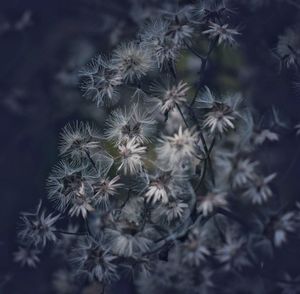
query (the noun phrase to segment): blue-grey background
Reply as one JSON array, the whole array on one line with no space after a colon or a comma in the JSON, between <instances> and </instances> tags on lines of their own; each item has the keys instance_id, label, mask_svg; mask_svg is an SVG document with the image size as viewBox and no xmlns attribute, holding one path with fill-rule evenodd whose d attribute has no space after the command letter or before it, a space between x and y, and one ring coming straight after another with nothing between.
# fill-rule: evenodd
<instances>
[{"instance_id":1,"label":"blue-grey background","mask_svg":"<svg viewBox=\"0 0 300 294\"><path fill-rule=\"evenodd\" d=\"M132 8L132 2L124 0L0 0L0 138L1 142L0 163L0 285L0 293L11 294L54 293L51 287L51 277L55 262L46 253L38 270L21 269L12 262L12 254L16 249L16 230L19 212L33 209L40 198L46 197L45 182L52 165L57 161L57 147L59 130L67 121L88 118L97 122L100 127L103 120L103 113L81 98L76 79L78 70L95 54L101 52L109 52L119 41L133 38L138 28L139 16ZM299 199L300 171L299 160L295 155L300 146L293 130L293 125L300 122L300 97L291 82L299 78L295 72L278 73L276 62L271 56L271 49L276 46L277 38L285 29L299 19L299 12L291 6L273 3L254 10L236 1L237 13L236 18L240 21L242 29L241 47L244 66L247 70L247 75L236 78L241 89L252 88L251 96L260 114L267 114L273 104L280 110L289 127L280 131L282 140L274 146L264 145L260 156L266 160L270 167L285 175L283 181L275 187L288 199ZM289 248L284 259L294 271L298 271L299 245L296 241ZM19 29L13 28L27 11L31 15L30 20ZM131 293L130 287L122 287L121 293ZM155 1L148 1L148 5L156 6ZM236 71L227 73L235 77ZM277 260L277 266L282 260ZM294 163L290 164L294 157Z\"/></svg>"}]
</instances>

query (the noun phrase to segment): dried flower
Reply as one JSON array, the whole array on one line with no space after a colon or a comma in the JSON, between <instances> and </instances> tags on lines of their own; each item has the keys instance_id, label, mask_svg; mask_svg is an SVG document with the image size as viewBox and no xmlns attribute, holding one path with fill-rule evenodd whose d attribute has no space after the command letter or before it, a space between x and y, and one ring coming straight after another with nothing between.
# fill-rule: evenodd
<instances>
[{"instance_id":1,"label":"dried flower","mask_svg":"<svg viewBox=\"0 0 300 294\"><path fill-rule=\"evenodd\" d=\"M161 83L157 82L152 85L150 89L152 93L153 97L151 97L152 103L154 103L155 104L154 109L159 109L163 114L167 113L172 110L177 106L179 106L185 103L187 97L187 93L189 89L189 88L186 82L180 81L177 85L173 85L169 82L165 84L166 83Z\"/></svg>"},{"instance_id":2,"label":"dried flower","mask_svg":"<svg viewBox=\"0 0 300 294\"><path fill-rule=\"evenodd\" d=\"M60 216L58 215L54 216L51 214L46 215L46 211L41 211L42 202L40 201L35 212L33 213L22 213L21 216L22 225L21 230L17 233L20 240L30 245L39 246L45 247L48 241L52 242L56 241L55 229L54 225ZM20 252L25 254L25 251ZM30 254L30 252L27 253Z\"/></svg>"},{"instance_id":3,"label":"dried flower","mask_svg":"<svg viewBox=\"0 0 300 294\"><path fill-rule=\"evenodd\" d=\"M209 38L212 39L217 39L218 41L218 45L223 44L221 43L226 43L230 45L235 45L236 43L235 39L233 38L237 35L241 35L240 34L236 29L231 29L227 27L230 25L226 24L222 25L216 23L210 22L209 29L202 32L204 34L210 35L209 36Z\"/></svg>"},{"instance_id":4,"label":"dried flower","mask_svg":"<svg viewBox=\"0 0 300 294\"><path fill-rule=\"evenodd\" d=\"M119 170L123 170L124 174L135 174L139 173L142 169L143 166L142 157L146 152L146 147L142 146L135 142L135 140L131 140L127 142L118 146L120 157L121 162L119 168Z\"/></svg>"},{"instance_id":5,"label":"dried flower","mask_svg":"<svg viewBox=\"0 0 300 294\"><path fill-rule=\"evenodd\" d=\"M249 199L253 204L257 204L260 205L267 201L273 194L269 186L269 183L276 177L276 173L275 173L263 178L264 177L259 177L257 176L253 182L252 182L244 193L243 195Z\"/></svg>"},{"instance_id":6,"label":"dried flower","mask_svg":"<svg viewBox=\"0 0 300 294\"><path fill-rule=\"evenodd\" d=\"M35 268L38 262L39 264L40 260L38 256L40 254L40 250L32 248L28 248L19 247L18 252L17 250L14 254L14 261L21 264L21 266L25 266L26 265L30 267Z\"/></svg>"},{"instance_id":7,"label":"dried flower","mask_svg":"<svg viewBox=\"0 0 300 294\"><path fill-rule=\"evenodd\" d=\"M112 61L114 68L118 69L123 79L127 82L133 82L140 79L145 75L153 68L153 64L152 57L149 51L145 48L133 42L125 43L119 46L114 52L112 57Z\"/></svg>"},{"instance_id":8,"label":"dried flower","mask_svg":"<svg viewBox=\"0 0 300 294\"><path fill-rule=\"evenodd\" d=\"M112 63L103 57L99 56L81 71L80 75L83 81L81 88L82 88L84 97L91 100L96 102L98 107L103 105L110 106L115 104L119 99L119 95L118 88L122 83L122 77L117 69L113 67Z\"/></svg>"}]
</instances>

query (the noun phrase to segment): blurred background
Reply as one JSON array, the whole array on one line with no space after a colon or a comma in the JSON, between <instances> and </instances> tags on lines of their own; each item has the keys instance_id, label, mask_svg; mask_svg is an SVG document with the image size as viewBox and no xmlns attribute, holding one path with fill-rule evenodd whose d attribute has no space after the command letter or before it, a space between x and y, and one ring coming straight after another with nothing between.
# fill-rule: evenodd
<instances>
[{"instance_id":1,"label":"blurred background","mask_svg":"<svg viewBox=\"0 0 300 294\"><path fill-rule=\"evenodd\" d=\"M45 182L52 166L57 160L57 146L59 138L59 131L69 120L86 119L96 122L100 128L105 118L105 113L81 97L78 81L78 70L96 54L102 52L110 52L120 41L134 38L140 24L160 10L165 10L173 6L175 1L144 0L44 0L0 0L0 118L1 146L0 161L1 165L0 178L1 189L0 222L0 292L9 294L56 293L51 287L52 274L55 263L47 254L38 269L21 269L13 263L12 255L16 248L16 230L19 212L31 210L37 205L38 199L46 197ZM299 21L300 10L286 1L244 1L232 1L236 11L235 16L242 32L239 48L229 54L219 49L214 58L218 60L215 67L210 67L207 76L207 83L218 89L237 89L247 93L260 113L266 117L270 116L272 105L277 109L284 126L279 129L281 140L273 146L266 145L259 156L265 159L272 170L284 173L283 181L277 185L278 192L285 194L286 199L298 199L300 188L299 174L300 168L298 155L299 145L292 126L300 122L300 79L295 71L280 72L278 62L271 52L277 45L278 38L286 29ZM133 293L129 285L121 285L122 293ZM297 267L292 254L290 265Z\"/></svg>"}]
</instances>

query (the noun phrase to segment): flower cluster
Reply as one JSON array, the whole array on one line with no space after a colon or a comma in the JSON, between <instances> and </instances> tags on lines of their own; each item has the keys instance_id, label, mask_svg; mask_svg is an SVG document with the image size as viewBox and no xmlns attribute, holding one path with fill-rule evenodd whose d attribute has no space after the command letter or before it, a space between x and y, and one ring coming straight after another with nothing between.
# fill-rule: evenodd
<instances>
[{"instance_id":1,"label":"flower cluster","mask_svg":"<svg viewBox=\"0 0 300 294\"><path fill-rule=\"evenodd\" d=\"M193 5L184 5L179 9L171 10L145 22L135 40L119 44L109 57L98 56L80 72L83 95L108 112L104 126L98 128L88 122L76 122L65 126L62 131L59 152L61 159L52 170L47 181L48 199L58 212L47 214L39 204L35 213L25 213L21 215L22 226L18 235L21 246L15 254L15 261L33 267L41 260L38 256L48 244L55 247L54 254L60 254L67 265L56 275L55 285L74 290L74 274L83 278L90 283L99 283L104 287L123 276L126 269L135 273L135 284L141 293L221 293L222 279L241 277L248 269L255 278L265 271L264 265L268 254L285 245L300 226L300 211L295 203L282 209L279 205L277 183L281 175L256 155L268 143L276 142L281 138L274 130L255 124L258 113L242 90L218 95L219 90L205 85L204 77L214 50L238 50L226 45L237 45L240 34L231 18L232 12L224 1L201 1ZM277 50L288 68L298 64L299 39L294 31L288 31L280 39ZM177 61L188 52L200 59L197 79L193 81L187 77ZM67 229L55 228L62 217L67 223ZM198 37L203 46L199 49L194 41ZM299 124L295 129L299 136Z\"/></svg>"}]
</instances>

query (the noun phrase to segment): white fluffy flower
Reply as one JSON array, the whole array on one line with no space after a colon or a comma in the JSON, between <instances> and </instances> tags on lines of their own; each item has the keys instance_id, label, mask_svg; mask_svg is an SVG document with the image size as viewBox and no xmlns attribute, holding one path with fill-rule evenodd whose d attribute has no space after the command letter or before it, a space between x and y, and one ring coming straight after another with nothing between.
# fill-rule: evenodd
<instances>
[{"instance_id":1,"label":"white fluffy flower","mask_svg":"<svg viewBox=\"0 0 300 294\"><path fill-rule=\"evenodd\" d=\"M222 134L227 131L235 128L235 116L234 116L231 108L224 104L218 104L216 103L212 108L205 116L204 122L203 123L203 127L208 129L210 133L214 133L216 132Z\"/></svg>"},{"instance_id":2,"label":"white fluffy flower","mask_svg":"<svg viewBox=\"0 0 300 294\"><path fill-rule=\"evenodd\" d=\"M91 100L96 102L97 106L101 106L105 105L110 106L115 104L119 99L119 95L118 88L122 83L122 78L118 70L113 67L111 62L107 60L103 57L100 56L96 58L79 73L82 79L82 88L84 97Z\"/></svg>"},{"instance_id":3,"label":"white fluffy flower","mask_svg":"<svg viewBox=\"0 0 300 294\"><path fill-rule=\"evenodd\" d=\"M115 196L117 193L117 189L121 187L123 185L122 184L118 182L120 178L118 175L110 180L109 178L100 179L96 181L92 184L94 193L93 200L94 201L96 206L98 206L98 205L107 209L109 205L111 196Z\"/></svg>"},{"instance_id":4,"label":"white fluffy flower","mask_svg":"<svg viewBox=\"0 0 300 294\"><path fill-rule=\"evenodd\" d=\"M92 205L92 189L88 184L81 182L81 186L77 192L72 198L70 202L70 204L69 215L78 217L80 214L84 218L86 218L88 213L95 210L93 206Z\"/></svg>"},{"instance_id":5,"label":"white fluffy flower","mask_svg":"<svg viewBox=\"0 0 300 294\"><path fill-rule=\"evenodd\" d=\"M155 121L150 114L145 111L142 111L138 105L134 105L131 111L127 112L128 111L117 110L112 113L107 123L108 128L106 131L106 139L111 140L118 145L119 144L124 143L132 139L133 140L141 144L150 142L150 137L152 136L155 129L156 122Z\"/></svg>"},{"instance_id":6,"label":"white fluffy flower","mask_svg":"<svg viewBox=\"0 0 300 294\"><path fill-rule=\"evenodd\" d=\"M81 157L86 157L86 154L93 150L97 150L101 149L100 137L95 128L88 123L85 123L76 121L72 124L67 124L63 129L61 135L61 140L59 149L61 155L69 155L77 159Z\"/></svg>"},{"instance_id":7,"label":"white fluffy flower","mask_svg":"<svg viewBox=\"0 0 300 294\"><path fill-rule=\"evenodd\" d=\"M114 68L118 69L121 75L125 81L133 82L140 79L150 71L153 67L153 62L152 57L149 51L145 48L133 42L125 43L119 46L114 52L112 58L112 63Z\"/></svg>"},{"instance_id":8,"label":"white fluffy flower","mask_svg":"<svg viewBox=\"0 0 300 294\"><path fill-rule=\"evenodd\" d=\"M167 203L169 199L169 193L171 192L172 176L168 173L163 173L156 176L153 176L150 180L145 193L144 197L145 197L147 202L151 202L154 203L158 202Z\"/></svg>"},{"instance_id":9,"label":"white fluffy flower","mask_svg":"<svg viewBox=\"0 0 300 294\"><path fill-rule=\"evenodd\" d=\"M177 105L179 106L186 102L187 94L189 88L186 82L181 81L176 85L174 85L169 82L165 83L157 82L152 85L150 89L152 93L153 97L150 99L154 102L155 106L154 104L155 109L159 109L162 113L167 113L171 110L173 110L176 106Z\"/></svg>"},{"instance_id":10,"label":"white fluffy flower","mask_svg":"<svg viewBox=\"0 0 300 294\"><path fill-rule=\"evenodd\" d=\"M134 140L130 140L125 143L118 146L119 153L121 162L119 168L117 169L122 170L123 170L124 174L136 174L141 171L143 166L142 157L146 152L146 147L142 146L141 146Z\"/></svg>"},{"instance_id":11,"label":"white fluffy flower","mask_svg":"<svg viewBox=\"0 0 300 294\"><path fill-rule=\"evenodd\" d=\"M147 228L145 231L141 231L139 227L133 223L125 222L120 224L119 225L118 230L111 229L107 229L106 232L112 252L118 255L128 257L135 256L145 252L149 250L151 245L154 243L149 239L147 235Z\"/></svg>"},{"instance_id":12,"label":"white fluffy flower","mask_svg":"<svg viewBox=\"0 0 300 294\"><path fill-rule=\"evenodd\" d=\"M170 167L174 167L177 164L182 160L188 158L193 158L197 152L197 148L198 134L192 130L186 129L184 131L180 125L178 132L171 136L164 136L159 140L160 144L156 149L158 156L158 158L167 163Z\"/></svg>"},{"instance_id":13,"label":"white fluffy flower","mask_svg":"<svg viewBox=\"0 0 300 294\"><path fill-rule=\"evenodd\" d=\"M237 119L241 117L239 110L242 100L241 96L238 94L230 95L217 99L213 94L207 86L205 89L197 99L197 107L206 111L203 122L203 127L207 129L212 134L216 133L221 135L226 132L230 130L234 129L237 122Z\"/></svg>"}]
</instances>

